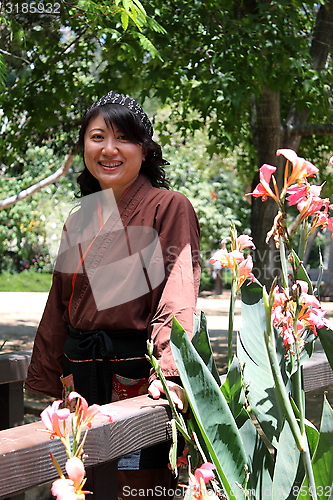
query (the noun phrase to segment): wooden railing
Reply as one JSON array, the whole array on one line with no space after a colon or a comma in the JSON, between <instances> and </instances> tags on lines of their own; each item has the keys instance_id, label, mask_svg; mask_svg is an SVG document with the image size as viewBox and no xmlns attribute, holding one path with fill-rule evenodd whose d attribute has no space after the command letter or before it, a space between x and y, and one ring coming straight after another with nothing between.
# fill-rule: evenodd
<instances>
[{"instance_id":1,"label":"wooden railing","mask_svg":"<svg viewBox=\"0 0 333 500\"><path fill-rule=\"evenodd\" d=\"M105 416L96 416L93 421L93 425L89 430L84 450L88 457L85 462L88 474L92 481L91 489L94 493L94 500L117 499L117 458L127 453L170 439L171 435L168 425L170 418L169 407L165 400L154 401L145 395L127 400L110 404L115 419L111 424ZM58 438L51 440L41 421L0 431L0 499L9 498L22 500L24 496L16 497L17 493L22 493L30 488L56 479L58 475L53 466L49 456L50 452L55 456L60 464L65 464L66 458L64 447Z\"/></svg>"},{"instance_id":2,"label":"wooden railing","mask_svg":"<svg viewBox=\"0 0 333 500\"><path fill-rule=\"evenodd\" d=\"M49 452L52 452L61 465L67 461L63 446L58 439L50 440L48 433L42 432L44 425L40 422L20 426L23 421L23 395L22 386L31 353L26 352L15 354L0 354L0 384L2 421L17 427L0 430L0 500L24 500L24 491L40 484L52 481L58 477L49 457ZM117 499L116 483L117 459L127 453L170 439L170 431L168 423L170 418L170 409L165 400L154 401L146 395L110 404L115 419L111 424L106 417L98 416L94 419L92 428L88 432L85 450L88 456L86 464L94 493L94 500L105 500L105 491L109 492L107 498L111 500ZM304 365L304 383L306 393L333 383L333 373L323 352L315 352L309 361ZM3 392L1 386L8 387Z\"/></svg>"}]
</instances>

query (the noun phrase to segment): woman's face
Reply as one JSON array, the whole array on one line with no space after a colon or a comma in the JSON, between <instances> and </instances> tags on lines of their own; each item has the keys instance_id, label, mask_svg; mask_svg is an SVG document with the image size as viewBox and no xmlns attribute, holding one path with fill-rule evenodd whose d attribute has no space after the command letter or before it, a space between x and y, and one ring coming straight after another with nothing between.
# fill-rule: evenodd
<instances>
[{"instance_id":1,"label":"woman's face","mask_svg":"<svg viewBox=\"0 0 333 500\"><path fill-rule=\"evenodd\" d=\"M84 138L84 158L85 164L90 173L98 180L102 190L112 188L116 199L118 201L127 188L135 180L139 173L144 156L142 146L129 141L124 135L115 125L108 127L102 116L100 115L90 121L86 130Z\"/></svg>"}]
</instances>

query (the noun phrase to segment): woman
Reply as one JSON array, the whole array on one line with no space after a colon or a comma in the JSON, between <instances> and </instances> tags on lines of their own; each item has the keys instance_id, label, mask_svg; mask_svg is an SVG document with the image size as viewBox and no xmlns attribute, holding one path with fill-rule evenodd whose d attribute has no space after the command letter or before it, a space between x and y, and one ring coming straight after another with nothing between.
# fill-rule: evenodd
<instances>
[{"instance_id":1,"label":"woman","mask_svg":"<svg viewBox=\"0 0 333 500\"><path fill-rule=\"evenodd\" d=\"M169 190L163 167L165 163L159 146L152 140L153 128L146 114L134 99L111 91L90 107L85 114L79 136L79 143L83 150L84 168L78 179L81 196L80 208L69 217L65 225L48 301L37 332L26 384L26 389L57 397L61 395L63 385L71 385L73 378L75 389L91 403L103 404L147 392L154 398L159 398L163 390L145 357L147 338L153 341L155 355L159 360L176 404L182 409L182 389L177 383L177 373L169 343L172 318L176 318L191 335L200 275L199 227L193 208L185 196ZM131 479L151 487L170 480L167 464L167 449L164 444L131 455L120 460L118 469L130 471ZM129 480L125 472L120 472L120 485L129 485Z\"/></svg>"}]
</instances>

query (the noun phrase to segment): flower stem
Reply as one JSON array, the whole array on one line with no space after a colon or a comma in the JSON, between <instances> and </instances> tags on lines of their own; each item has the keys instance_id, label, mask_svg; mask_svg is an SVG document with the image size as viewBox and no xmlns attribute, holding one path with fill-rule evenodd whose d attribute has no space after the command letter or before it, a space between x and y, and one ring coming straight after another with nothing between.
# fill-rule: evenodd
<instances>
[{"instance_id":1,"label":"flower stem","mask_svg":"<svg viewBox=\"0 0 333 500\"><path fill-rule=\"evenodd\" d=\"M304 414L302 424L303 430L301 431L292 408L286 388L281 373L276 353L276 348L274 334L272 326L270 298L265 288L263 288L263 296L266 319L266 329L264 337L267 351L278 396L284 409L285 415L295 440L297 447L302 454L302 457L305 469L305 473L308 480L310 494L313 500L317 500L316 488L312 466L310 452L304 426ZM300 365L298 365L298 374L300 385L301 383L301 378ZM303 402L301 405L300 412L303 412Z\"/></svg>"},{"instance_id":2,"label":"flower stem","mask_svg":"<svg viewBox=\"0 0 333 500\"><path fill-rule=\"evenodd\" d=\"M288 279L287 260L286 255L284 242L282 237L280 235L279 242L280 257L282 273L282 278L281 283L283 288L287 288L288 284Z\"/></svg>"},{"instance_id":3,"label":"flower stem","mask_svg":"<svg viewBox=\"0 0 333 500\"><path fill-rule=\"evenodd\" d=\"M154 357L153 352L153 347L151 342L147 341L148 358L158 377L162 384L165 395L168 401L170 407L178 429L183 435L186 440L191 441L191 437L188 434L186 424L182 415L178 412L174 402L173 401L164 375L160 367L159 361Z\"/></svg>"},{"instance_id":4,"label":"flower stem","mask_svg":"<svg viewBox=\"0 0 333 500\"><path fill-rule=\"evenodd\" d=\"M236 299L237 289L237 279L233 277L231 288L230 305L229 311L228 332L228 369L229 369L232 363L233 357L233 339L234 319L235 303Z\"/></svg>"},{"instance_id":5,"label":"flower stem","mask_svg":"<svg viewBox=\"0 0 333 500\"><path fill-rule=\"evenodd\" d=\"M299 259L302 261L304 258L305 251L308 237L308 221L304 220L300 228L300 236L298 252Z\"/></svg>"}]
</instances>

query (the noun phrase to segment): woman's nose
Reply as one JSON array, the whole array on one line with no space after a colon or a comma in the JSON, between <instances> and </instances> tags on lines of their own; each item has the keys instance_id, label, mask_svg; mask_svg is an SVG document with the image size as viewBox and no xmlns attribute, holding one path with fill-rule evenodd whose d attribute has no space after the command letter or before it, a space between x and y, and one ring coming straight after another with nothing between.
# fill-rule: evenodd
<instances>
[{"instance_id":1,"label":"woman's nose","mask_svg":"<svg viewBox=\"0 0 333 500\"><path fill-rule=\"evenodd\" d=\"M108 155L115 154L118 152L118 148L116 142L113 138L108 138L104 143L103 148L104 154Z\"/></svg>"}]
</instances>

